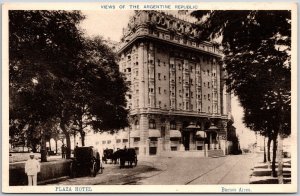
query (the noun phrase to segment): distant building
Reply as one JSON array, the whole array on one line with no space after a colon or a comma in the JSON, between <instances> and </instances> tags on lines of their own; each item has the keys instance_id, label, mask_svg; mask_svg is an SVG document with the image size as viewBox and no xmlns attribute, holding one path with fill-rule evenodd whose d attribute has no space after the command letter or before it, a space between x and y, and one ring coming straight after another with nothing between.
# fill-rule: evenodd
<instances>
[{"instance_id":1,"label":"distant building","mask_svg":"<svg viewBox=\"0 0 300 196\"><path fill-rule=\"evenodd\" d=\"M226 75L218 61L221 57L220 51L209 42L200 42L198 38L200 32L196 25L163 12L149 11L144 10L136 12L124 30L122 40L118 50L120 71L126 75L126 79L130 84L130 90L127 95L128 105L130 112L130 127L125 130L128 141L118 140L121 144L135 148L140 155L147 155L175 153L179 151L196 151L200 153L204 153L205 144L208 144L208 149L226 152L227 123L231 116L231 97L226 91L225 79Z\"/></svg>"}]
</instances>

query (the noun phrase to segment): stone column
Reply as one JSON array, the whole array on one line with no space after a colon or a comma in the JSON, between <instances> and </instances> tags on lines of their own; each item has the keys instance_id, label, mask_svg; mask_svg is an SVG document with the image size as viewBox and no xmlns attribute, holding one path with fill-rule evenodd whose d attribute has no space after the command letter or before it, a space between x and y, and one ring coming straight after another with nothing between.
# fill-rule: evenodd
<instances>
[{"instance_id":1,"label":"stone column","mask_svg":"<svg viewBox=\"0 0 300 196\"><path fill-rule=\"evenodd\" d=\"M148 119L147 115L143 114L140 117L140 121L139 119L140 125L140 148L142 153L140 154L146 155L146 149L147 147L149 148L149 142L147 146L146 142L148 138L149 134L149 132L147 131L149 131L148 127L149 127L148 123ZM148 154L149 156L149 153Z\"/></svg>"},{"instance_id":2,"label":"stone column","mask_svg":"<svg viewBox=\"0 0 300 196\"><path fill-rule=\"evenodd\" d=\"M210 149L213 149L212 138L212 133L210 131L209 135Z\"/></svg>"},{"instance_id":3,"label":"stone column","mask_svg":"<svg viewBox=\"0 0 300 196\"><path fill-rule=\"evenodd\" d=\"M142 83L143 81L144 87L143 87L144 89L144 105L142 106L147 108L149 104L149 76L148 72L149 72L148 70L149 66L148 61L149 63L148 58L148 43L145 43L144 47L143 48L143 53L144 51L143 58L143 64L144 70L143 70L144 72L143 73L144 77Z\"/></svg>"},{"instance_id":4,"label":"stone column","mask_svg":"<svg viewBox=\"0 0 300 196\"><path fill-rule=\"evenodd\" d=\"M161 155L163 148L163 139L162 138L158 138L157 145L157 155Z\"/></svg>"},{"instance_id":5,"label":"stone column","mask_svg":"<svg viewBox=\"0 0 300 196\"><path fill-rule=\"evenodd\" d=\"M144 68L144 44L145 43L141 42L138 47L138 78L139 84L138 82L139 90L139 96L138 94L139 100L139 107L137 108L145 108L145 88L144 83L145 85L145 79L144 75L146 74ZM134 59L131 60L134 61Z\"/></svg>"},{"instance_id":6,"label":"stone column","mask_svg":"<svg viewBox=\"0 0 300 196\"><path fill-rule=\"evenodd\" d=\"M226 153L226 141L224 140L220 140L220 145L223 152L223 155L227 154Z\"/></svg>"},{"instance_id":7,"label":"stone column","mask_svg":"<svg viewBox=\"0 0 300 196\"><path fill-rule=\"evenodd\" d=\"M205 144L204 147L204 153L205 157L208 157L208 144Z\"/></svg>"},{"instance_id":8,"label":"stone column","mask_svg":"<svg viewBox=\"0 0 300 196\"><path fill-rule=\"evenodd\" d=\"M145 154L143 155L148 156L149 156L149 151L150 143L150 139L146 139L145 145L144 146L144 150Z\"/></svg>"},{"instance_id":9,"label":"stone column","mask_svg":"<svg viewBox=\"0 0 300 196\"><path fill-rule=\"evenodd\" d=\"M190 131L189 136L189 150L195 150L195 141L193 139L193 133L194 132Z\"/></svg>"},{"instance_id":10,"label":"stone column","mask_svg":"<svg viewBox=\"0 0 300 196\"><path fill-rule=\"evenodd\" d=\"M170 136L170 120L167 120L165 124L166 124L165 133L165 140L164 144L165 148L164 147L165 151L170 151L171 147Z\"/></svg>"}]
</instances>

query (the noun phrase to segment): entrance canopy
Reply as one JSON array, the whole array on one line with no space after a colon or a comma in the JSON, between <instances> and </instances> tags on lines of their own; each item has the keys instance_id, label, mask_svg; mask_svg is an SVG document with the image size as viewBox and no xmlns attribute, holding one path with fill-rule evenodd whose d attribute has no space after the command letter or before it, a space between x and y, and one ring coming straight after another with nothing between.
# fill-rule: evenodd
<instances>
[{"instance_id":1,"label":"entrance canopy","mask_svg":"<svg viewBox=\"0 0 300 196\"><path fill-rule=\"evenodd\" d=\"M159 130L157 129L149 129L149 137L156 138L157 138L161 137L161 134Z\"/></svg>"},{"instance_id":2,"label":"entrance canopy","mask_svg":"<svg viewBox=\"0 0 300 196\"><path fill-rule=\"evenodd\" d=\"M184 129L189 130L198 130L202 128L200 126L193 123L189 123L191 124Z\"/></svg>"},{"instance_id":3,"label":"entrance canopy","mask_svg":"<svg viewBox=\"0 0 300 196\"><path fill-rule=\"evenodd\" d=\"M170 130L170 138L181 138L181 132L178 130Z\"/></svg>"},{"instance_id":4,"label":"entrance canopy","mask_svg":"<svg viewBox=\"0 0 300 196\"><path fill-rule=\"evenodd\" d=\"M217 127L212 123L210 127L208 128L207 132L216 132L221 129Z\"/></svg>"}]
</instances>

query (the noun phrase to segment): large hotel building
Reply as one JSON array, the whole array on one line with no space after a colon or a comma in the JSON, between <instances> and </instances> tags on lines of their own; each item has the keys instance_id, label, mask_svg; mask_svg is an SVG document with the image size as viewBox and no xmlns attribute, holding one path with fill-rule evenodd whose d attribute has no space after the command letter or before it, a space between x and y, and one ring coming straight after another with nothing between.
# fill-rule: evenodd
<instances>
[{"instance_id":1,"label":"large hotel building","mask_svg":"<svg viewBox=\"0 0 300 196\"><path fill-rule=\"evenodd\" d=\"M123 35L118 52L120 59L119 65L120 71L124 73L130 85L130 90L127 95L127 106L130 111L130 126L115 136L116 141L114 148L124 146L135 148L139 155L152 155L191 154L206 156L217 154L225 154L227 150L227 124L231 118L231 97L226 91L225 79L226 74L219 63L222 54L212 43L199 41L200 32L196 25L163 12L142 10L144 11L136 11L134 16L130 20L127 28L123 30ZM102 145L108 145L103 140Z\"/></svg>"}]
</instances>

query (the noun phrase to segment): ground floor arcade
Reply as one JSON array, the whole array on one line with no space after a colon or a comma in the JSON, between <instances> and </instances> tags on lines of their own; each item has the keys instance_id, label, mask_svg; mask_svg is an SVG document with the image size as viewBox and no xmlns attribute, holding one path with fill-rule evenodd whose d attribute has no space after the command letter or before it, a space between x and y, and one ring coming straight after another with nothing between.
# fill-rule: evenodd
<instances>
[{"instance_id":1,"label":"ground floor arcade","mask_svg":"<svg viewBox=\"0 0 300 196\"><path fill-rule=\"evenodd\" d=\"M227 124L228 119L220 117L218 118L198 117L176 116L171 116L151 114L147 114L141 115L132 116L131 121L130 119L131 126L114 134L110 140L100 142L102 148L110 148L115 149L127 147L134 148L139 156L159 155L178 154L185 152L190 154L194 153L200 156L207 156L209 150L210 151L217 150L226 155L227 148L226 144Z\"/></svg>"}]
</instances>

